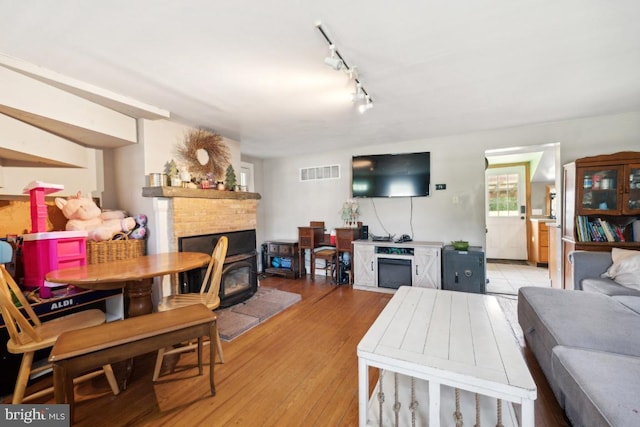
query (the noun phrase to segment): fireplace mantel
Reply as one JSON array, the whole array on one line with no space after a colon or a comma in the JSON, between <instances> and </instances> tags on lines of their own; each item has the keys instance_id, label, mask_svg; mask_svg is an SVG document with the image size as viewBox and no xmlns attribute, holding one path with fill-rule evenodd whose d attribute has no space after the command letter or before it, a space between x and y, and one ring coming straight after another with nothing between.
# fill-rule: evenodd
<instances>
[{"instance_id":1,"label":"fireplace mantel","mask_svg":"<svg viewBox=\"0 0 640 427\"><path fill-rule=\"evenodd\" d=\"M178 239L182 237L221 233L244 230L253 230L257 228L257 208L258 200L262 198L259 193L235 191L222 191L210 189L199 189L176 187L143 187L142 195L153 199L153 216L149 222L155 228L149 232L158 238L153 252L172 251L178 251Z\"/></svg>"},{"instance_id":2,"label":"fireplace mantel","mask_svg":"<svg viewBox=\"0 0 640 427\"><path fill-rule=\"evenodd\" d=\"M142 190L142 197L153 197L174 198L178 197L185 198L221 199L244 200L256 199L261 199L261 195L257 193L238 191L225 191L209 189L201 189L177 187L169 187L164 186L160 187L144 187Z\"/></svg>"}]
</instances>

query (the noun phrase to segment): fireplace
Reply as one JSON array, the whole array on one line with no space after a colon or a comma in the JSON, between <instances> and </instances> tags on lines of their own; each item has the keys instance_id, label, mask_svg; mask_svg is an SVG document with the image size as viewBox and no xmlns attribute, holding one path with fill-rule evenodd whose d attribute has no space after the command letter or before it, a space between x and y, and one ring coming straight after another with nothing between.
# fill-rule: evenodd
<instances>
[{"instance_id":1,"label":"fireplace","mask_svg":"<svg viewBox=\"0 0 640 427\"><path fill-rule=\"evenodd\" d=\"M178 238L178 250L186 252L202 252L211 254L220 236L227 236L229 242L226 259L223 268L220 291L221 307L227 307L243 301L252 296L257 290L257 265L256 234L255 230L244 230L224 233L211 234L182 237ZM202 281L206 271L206 267L180 274L180 289L181 293L192 292L199 292Z\"/></svg>"},{"instance_id":2,"label":"fireplace","mask_svg":"<svg viewBox=\"0 0 640 427\"><path fill-rule=\"evenodd\" d=\"M411 259L388 258L380 257L378 259L378 287L384 288L397 289L403 285L411 286L412 280Z\"/></svg>"}]
</instances>

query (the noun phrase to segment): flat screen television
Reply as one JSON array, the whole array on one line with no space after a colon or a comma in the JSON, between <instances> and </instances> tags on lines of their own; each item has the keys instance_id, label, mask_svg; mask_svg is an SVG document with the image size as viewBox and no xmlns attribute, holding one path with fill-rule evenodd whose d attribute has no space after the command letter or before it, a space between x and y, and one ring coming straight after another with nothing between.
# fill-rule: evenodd
<instances>
[{"instance_id":1,"label":"flat screen television","mask_svg":"<svg viewBox=\"0 0 640 427\"><path fill-rule=\"evenodd\" d=\"M364 155L352 156L352 191L353 197L413 197L428 196L430 192L430 152L419 152L415 153Z\"/></svg>"}]
</instances>

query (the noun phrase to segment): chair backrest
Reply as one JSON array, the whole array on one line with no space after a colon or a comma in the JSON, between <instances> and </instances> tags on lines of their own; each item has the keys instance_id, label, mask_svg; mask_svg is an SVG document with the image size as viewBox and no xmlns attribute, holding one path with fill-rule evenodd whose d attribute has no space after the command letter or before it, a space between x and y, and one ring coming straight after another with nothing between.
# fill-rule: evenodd
<instances>
[{"instance_id":1,"label":"chair backrest","mask_svg":"<svg viewBox=\"0 0 640 427\"><path fill-rule=\"evenodd\" d=\"M11 340L20 345L25 344L30 340L38 342L43 341L35 327L41 326L41 322L19 287L3 265L0 265L0 303L1 313L3 318ZM28 315L29 319L21 312L14 302L14 298L17 299Z\"/></svg>"},{"instance_id":2,"label":"chair backrest","mask_svg":"<svg viewBox=\"0 0 640 427\"><path fill-rule=\"evenodd\" d=\"M310 221L310 226L313 227L322 227L324 230L324 225L325 225L324 221Z\"/></svg>"},{"instance_id":3,"label":"chair backrest","mask_svg":"<svg viewBox=\"0 0 640 427\"><path fill-rule=\"evenodd\" d=\"M226 256L228 245L228 239L225 235L219 238L219 239L215 247L214 247L208 267L200 289L200 294L206 294L206 299L207 303L214 300L217 296L220 289L223 266Z\"/></svg>"}]
</instances>

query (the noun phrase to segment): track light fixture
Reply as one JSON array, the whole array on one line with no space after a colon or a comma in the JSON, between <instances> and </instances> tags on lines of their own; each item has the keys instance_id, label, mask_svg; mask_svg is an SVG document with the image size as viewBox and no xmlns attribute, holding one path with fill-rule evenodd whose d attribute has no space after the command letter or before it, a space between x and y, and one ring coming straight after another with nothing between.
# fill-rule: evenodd
<instances>
[{"instance_id":1,"label":"track light fixture","mask_svg":"<svg viewBox=\"0 0 640 427\"><path fill-rule=\"evenodd\" d=\"M361 113L365 112L373 107L373 103L371 99L367 94L364 99L360 104L358 107L358 111Z\"/></svg>"},{"instance_id":2,"label":"track light fixture","mask_svg":"<svg viewBox=\"0 0 640 427\"><path fill-rule=\"evenodd\" d=\"M360 83L356 83L355 86L355 91L353 94L353 100L354 102L363 101L366 97L365 93L363 92L362 87Z\"/></svg>"},{"instance_id":3,"label":"track light fixture","mask_svg":"<svg viewBox=\"0 0 640 427\"><path fill-rule=\"evenodd\" d=\"M354 66L350 68L347 72L349 80L354 81L358 79L357 67L355 66Z\"/></svg>"},{"instance_id":4,"label":"track light fixture","mask_svg":"<svg viewBox=\"0 0 640 427\"><path fill-rule=\"evenodd\" d=\"M348 76L350 80L354 81L355 87L355 92L353 95L353 102L359 102L358 110L362 113L373 107L373 100L362 84L360 80L355 66L350 67L337 49L335 45L328 36L322 27L321 23L317 22L316 26L329 45L330 55L324 59L325 64L338 71L343 70Z\"/></svg>"},{"instance_id":5,"label":"track light fixture","mask_svg":"<svg viewBox=\"0 0 640 427\"><path fill-rule=\"evenodd\" d=\"M326 57L324 60L325 64L329 66L335 70L339 70L344 66L343 60L336 56L336 52L334 44L329 46L330 50L330 56Z\"/></svg>"}]
</instances>

